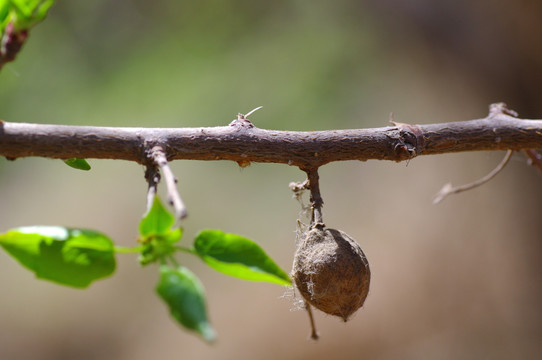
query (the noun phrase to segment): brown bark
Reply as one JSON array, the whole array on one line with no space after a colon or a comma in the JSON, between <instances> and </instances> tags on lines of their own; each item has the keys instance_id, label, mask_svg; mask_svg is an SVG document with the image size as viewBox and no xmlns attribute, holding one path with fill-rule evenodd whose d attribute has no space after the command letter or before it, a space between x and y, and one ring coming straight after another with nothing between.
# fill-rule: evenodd
<instances>
[{"instance_id":1,"label":"brown bark","mask_svg":"<svg viewBox=\"0 0 542 360\"><path fill-rule=\"evenodd\" d=\"M391 126L381 128L303 132L266 130L257 128L242 115L228 126L201 128L129 128L49 125L22 123L0 122L0 155L10 159L32 156L63 159L82 158L119 159L147 163L152 148L157 145L165 149L168 160L182 159L205 160L233 160L244 166L252 162L281 163L297 166L303 169L312 169L333 161L377 159L399 161L408 160L420 155L431 155L465 151L542 149L542 120L525 120L510 116L506 108L493 105L487 118L468 121L421 125L412 125L396 123Z\"/></svg>"}]
</instances>

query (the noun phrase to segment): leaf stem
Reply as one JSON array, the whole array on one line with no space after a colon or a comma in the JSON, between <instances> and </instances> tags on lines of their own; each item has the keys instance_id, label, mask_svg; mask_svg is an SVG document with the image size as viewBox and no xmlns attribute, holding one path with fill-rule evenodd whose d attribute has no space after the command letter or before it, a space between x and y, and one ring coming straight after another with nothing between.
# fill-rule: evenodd
<instances>
[{"instance_id":1,"label":"leaf stem","mask_svg":"<svg viewBox=\"0 0 542 360\"><path fill-rule=\"evenodd\" d=\"M175 258L171 255L167 255L169 256L167 257L172 264L177 268L179 268L179 264Z\"/></svg>"},{"instance_id":2,"label":"leaf stem","mask_svg":"<svg viewBox=\"0 0 542 360\"><path fill-rule=\"evenodd\" d=\"M188 248L178 246L174 246L175 250L187 253L189 253L194 255L198 255L196 251L194 249Z\"/></svg>"},{"instance_id":3,"label":"leaf stem","mask_svg":"<svg viewBox=\"0 0 542 360\"><path fill-rule=\"evenodd\" d=\"M117 253L140 253L143 247L141 246L131 247L115 246L114 248L114 252Z\"/></svg>"}]
</instances>

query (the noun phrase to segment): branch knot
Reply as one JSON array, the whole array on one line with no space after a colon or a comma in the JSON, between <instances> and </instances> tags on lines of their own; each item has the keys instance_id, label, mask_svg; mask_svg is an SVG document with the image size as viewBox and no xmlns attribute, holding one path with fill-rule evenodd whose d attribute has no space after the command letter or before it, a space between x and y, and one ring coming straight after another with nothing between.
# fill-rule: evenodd
<instances>
[{"instance_id":1,"label":"branch knot","mask_svg":"<svg viewBox=\"0 0 542 360\"><path fill-rule=\"evenodd\" d=\"M421 154L425 147L425 139L423 135L423 131L421 129L418 125L414 125L403 123L395 122L392 120L389 121L398 128L399 132L399 138L397 142L394 147L394 151L398 157L402 159L404 153L409 157L407 158L412 158Z\"/></svg>"}]
</instances>

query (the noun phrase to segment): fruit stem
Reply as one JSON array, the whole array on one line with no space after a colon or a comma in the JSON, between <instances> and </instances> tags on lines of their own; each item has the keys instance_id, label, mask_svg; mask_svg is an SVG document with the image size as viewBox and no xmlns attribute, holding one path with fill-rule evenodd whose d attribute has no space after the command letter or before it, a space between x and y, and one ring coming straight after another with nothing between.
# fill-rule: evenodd
<instances>
[{"instance_id":1,"label":"fruit stem","mask_svg":"<svg viewBox=\"0 0 542 360\"><path fill-rule=\"evenodd\" d=\"M318 168L303 169L307 174L308 182L309 180L310 196L311 208L312 212L311 221L311 227L318 227L323 228L324 226L322 208L323 204L323 200L320 194Z\"/></svg>"}]
</instances>

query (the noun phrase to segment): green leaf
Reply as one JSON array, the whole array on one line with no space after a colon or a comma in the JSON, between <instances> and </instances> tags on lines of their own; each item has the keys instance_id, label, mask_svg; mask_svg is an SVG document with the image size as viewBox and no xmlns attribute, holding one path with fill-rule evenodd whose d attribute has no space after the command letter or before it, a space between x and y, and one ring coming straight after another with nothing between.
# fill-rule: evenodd
<instances>
[{"instance_id":1,"label":"green leaf","mask_svg":"<svg viewBox=\"0 0 542 360\"><path fill-rule=\"evenodd\" d=\"M69 166L76 169L83 170L87 171L91 169L91 167L88 162L84 159L78 158L71 158L63 161Z\"/></svg>"},{"instance_id":2,"label":"green leaf","mask_svg":"<svg viewBox=\"0 0 542 360\"><path fill-rule=\"evenodd\" d=\"M183 229L181 228L177 228L175 229L170 231L170 232L163 236L163 240L167 242L168 243L173 244L177 242L181 239L183 233Z\"/></svg>"},{"instance_id":3,"label":"green leaf","mask_svg":"<svg viewBox=\"0 0 542 360\"><path fill-rule=\"evenodd\" d=\"M40 6L34 9L34 18L38 21L42 21L46 16L49 10L52 6L54 4L54 0L42 0Z\"/></svg>"},{"instance_id":4,"label":"green leaf","mask_svg":"<svg viewBox=\"0 0 542 360\"><path fill-rule=\"evenodd\" d=\"M19 227L0 235L0 244L6 251L23 265L34 272L38 278L49 280L61 284L81 288L87 287L92 281L109 276L114 272L116 266L113 242L106 236L95 231L48 226Z\"/></svg>"},{"instance_id":5,"label":"green leaf","mask_svg":"<svg viewBox=\"0 0 542 360\"><path fill-rule=\"evenodd\" d=\"M144 266L162 259L174 253L177 249L174 244L176 242L182 237L182 229L178 228L163 236L154 236L145 241L142 247L141 247L139 259L140 264Z\"/></svg>"},{"instance_id":6,"label":"green leaf","mask_svg":"<svg viewBox=\"0 0 542 360\"><path fill-rule=\"evenodd\" d=\"M208 320L206 310L204 290L202 285L198 278L190 271L183 267L175 269L163 264L160 269L160 280L156 288L157 293L167 304L172 315L181 325L190 330L197 331L206 341L212 341L216 338L216 334Z\"/></svg>"},{"instance_id":7,"label":"green leaf","mask_svg":"<svg viewBox=\"0 0 542 360\"><path fill-rule=\"evenodd\" d=\"M54 0L0 0L0 8L4 14L6 8L9 8L10 14L10 19L13 19L15 25L15 29L19 31L28 29L44 19L52 5L54 4Z\"/></svg>"},{"instance_id":8,"label":"green leaf","mask_svg":"<svg viewBox=\"0 0 542 360\"><path fill-rule=\"evenodd\" d=\"M175 219L163 206L157 195L154 199L153 205L148 213L144 217L139 224L140 240L143 244L139 258L140 265L146 265L157 261L172 254L176 251L174 244L180 240L183 232L181 228L172 229Z\"/></svg>"},{"instance_id":9,"label":"green leaf","mask_svg":"<svg viewBox=\"0 0 542 360\"><path fill-rule=\"evenodd\" d=\"M3 25L9 14L10 8L11 6L8 0L0 0L0 23ZM3 30L4 29L0 29L1 30Z\"/></svg>"},{"instance_id":10,"label":"green leaf","mask_svg":"<svg viewBox=\"0 0 542 360\"><path fill-rule=\"evenodd\" d=\"M235 234L231 234L216 230L204 230L197 235L194 244L195 251L203 260L208 265L214 269L228 275L251 281L261 281L285 285L291 285L291 281L287 273L280 268L264 251L260 246L251 240L245 238Z\"/></svg>"},{"instance_id":11,"label":"green leaf","mask_svg":"<svg viewBox=\"0 0 542 360\"><path fill-rule=\"evenodd\" d=\"M154 201L152 207L144 217L141 221L139 225L139 230L140 234L143 238L147 238L151 236L162 236L167 235L171 232L171 228L175 221L174 217L165 209L160 200L158 196L155 196Z\"/></svg>"},{"instance_id":12,"label":"green leaf","mask_svg":"<svg viewBox=\"0 0 542 360\"><path fill-rule=\"evenodd\" d=\"M45 18L49 10L54 3L54 0L0 0L0 69L6 63L14 60L21 47L25 42L28 36L28 30Z\"/></svg>"}]
</instances>

